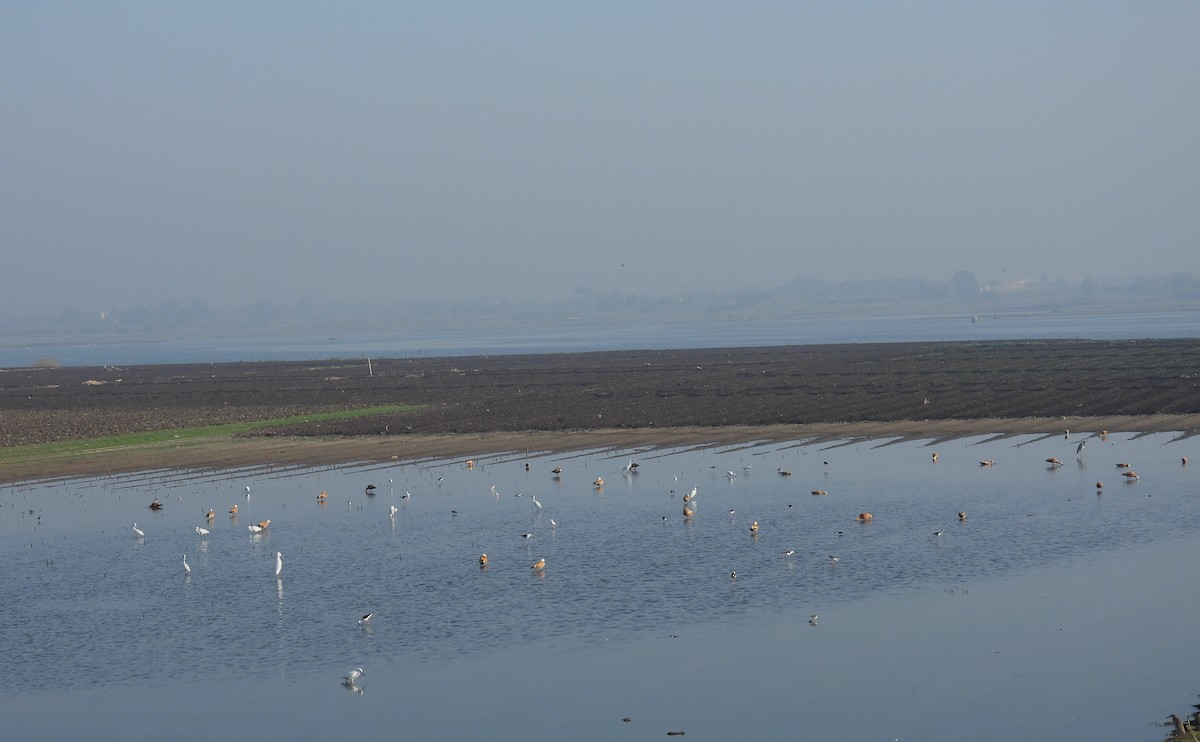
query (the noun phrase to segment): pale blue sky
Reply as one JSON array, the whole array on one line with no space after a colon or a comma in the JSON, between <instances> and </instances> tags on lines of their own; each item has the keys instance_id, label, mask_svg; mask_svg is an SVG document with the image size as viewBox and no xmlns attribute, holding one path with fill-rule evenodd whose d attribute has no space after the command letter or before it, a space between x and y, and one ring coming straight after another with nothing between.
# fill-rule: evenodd
<instances>
[{"instance_id":1,"label":"pale blue sky","mask_svg":"<svg viewBox=\"0 0 1200 742\"><path fill-rule=\"evenodd\" d=\"M1200 220L1200 4L1093 2L722 3L686 2L274 2L7 2L0 10L0 311L115 308L196 296L211 304L366 296L379 300L562 297L580 287L657 295L723 288L771 287L798 278L948 277L962 268L984 281L1038 275L1104 278L1195 271Z\"/></svg>"}]
</instances>

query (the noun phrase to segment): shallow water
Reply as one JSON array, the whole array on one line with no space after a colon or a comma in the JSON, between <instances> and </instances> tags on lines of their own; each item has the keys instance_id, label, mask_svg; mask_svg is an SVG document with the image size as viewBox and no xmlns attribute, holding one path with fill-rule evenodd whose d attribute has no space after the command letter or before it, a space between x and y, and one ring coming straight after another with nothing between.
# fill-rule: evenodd
<instances>
[{"instance_id":1,"label":"shallow water","mask_svg":"<svg viewBox=\"0 0 1200 742\"><path fill-rule=\"evenodd\" d=\"M1196 475L1179 461L1194 448L1193 438L1120 435L1090 439L1082 457L1074 455L1081 436L982 437L943 442L752 443L740 446L485 457L468 471L461 460L300 469L169 472L39 483L5 490L0 500L0 713L14 738L118 738L136 728L166 731L175 739L223 738L249 731L266 738L337 736L485 739L639 739L681 729L708 739L961 739L1064 738L1161 739L1157 721L1187 709L1200 685L1192 671L1200 515ZM345 671L362 666L361 696L338 684ZM685 521L680 497L697 488L696 515ZM1117 461L1132 463L1142 479L1125 483ZM253 537L246 526L268 517L269 529ZM871 524L852 521L861 510L875 514ZM283 553L283 575L274 577L276 551ZM368 610L376 615L367 629L356 622ZM154 513L146 505L157 496L167 507ZM548 562L544 574L529 568L541 556ZM218 513L211 526L200 515L210 507ZM632 457L638 473L621 472Z\"/></svg>"}]
</instances>

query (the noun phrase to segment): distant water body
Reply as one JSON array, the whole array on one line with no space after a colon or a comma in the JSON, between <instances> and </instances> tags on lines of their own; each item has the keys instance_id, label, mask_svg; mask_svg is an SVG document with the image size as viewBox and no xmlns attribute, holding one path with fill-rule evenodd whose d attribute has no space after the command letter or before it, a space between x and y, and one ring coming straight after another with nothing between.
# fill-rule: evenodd
<instances>
[{"instance_id":1,"label":"distant water body","mask_svg":"<svg viewBox=\"0 0 1200 742\"><path fill-rule=\"evenodd\" d=\"M30 366L47 357L68 366L122 365L323 359L330 358L404 358L418 356L449 356L723 347L758 347L803 344L1032 339L1088 339L1097 340L1189 338L1200 336L1200 311L1115 314L1045 313L963 316L857 317L621 324L571 324L429 331L402 328L392 332L375 331L341 335L305 334L167 339L150 341L76 343L0 341L0 367Z\"/></svg>"}]
</instances>

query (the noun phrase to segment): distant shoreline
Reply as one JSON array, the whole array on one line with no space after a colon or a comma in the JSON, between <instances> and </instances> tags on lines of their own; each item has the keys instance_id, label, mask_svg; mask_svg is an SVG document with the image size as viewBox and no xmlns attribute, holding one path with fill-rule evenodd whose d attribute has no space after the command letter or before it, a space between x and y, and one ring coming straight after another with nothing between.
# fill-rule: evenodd
<instances>
[{"instance_id":1,"label":"distant shoreline","mask_svg":"<svg viewBox=\"0 0 1200 742\"><path fill-rule=\"evenodd\" d=\"M0 369L0 482L166 468L312 465L587 449L896 437L937 441L971 436L1116 432L1178 432L1182 438L1200 433L1200 340L926 342L390 359L176 365ZM150 431L183 431L250 422L261 424L256 431L126 446L127 437ZM53 455L31 446L58 442L114 440L124 447L96 450L91 444ZM334 419L306 417L319 413L404 405L403 411Z\"/></svg>"},{"instance_id":2,"label":"distant shoreline","mask_svg":"<svg viewBox=\"0 0 1200 742\"><path fill-rule=\"evenodd\" d=\"M1200 416L1157 415L1144 417L979 419L975 420L836 423L796 425L583 430L564 432L503 432L476 434L349 437L344 436L230 437L199 442L92 451L63 458L10 462L0 468L0 482L110 475L154 469L207 469L387 463L434 459L476 458L508 453L516 458L594 449L667 448L789 442L816 444L845 440L925 440L931 445L968 437L1034 435L1060 438L1068 428L1072 440L1083 440L1101 433L1178 433L1181 439L1192 437L1200 426Z\"/></svg>"}]
</instances>

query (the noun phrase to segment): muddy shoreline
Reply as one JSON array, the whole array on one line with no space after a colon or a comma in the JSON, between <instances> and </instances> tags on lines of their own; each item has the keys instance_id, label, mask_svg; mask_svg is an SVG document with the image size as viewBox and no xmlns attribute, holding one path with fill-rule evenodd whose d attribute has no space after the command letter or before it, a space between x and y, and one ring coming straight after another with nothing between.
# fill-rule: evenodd
<instances>
[{"instance_id":1,"label":"muddy shoreline","mask_svg":"<svg viewBox=\"0 0 1200 742\"><path fill-rule=\"evenodd\" d=\"M28 459L10 456L0 468L0 481L170 468L316 464L608 447L697 445L766 440L902 437L935 441L972 435L1111 431L1195 433L1200 430L1200 340L1092 341L1066 340L843 345L395 359L333 359L324 361L18 369L0 369L0 444L8 447L283 417L387 404L421 405L415 412L266 428L238 436Z\"/></svg>"}]
</instances>

